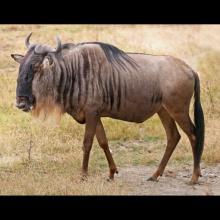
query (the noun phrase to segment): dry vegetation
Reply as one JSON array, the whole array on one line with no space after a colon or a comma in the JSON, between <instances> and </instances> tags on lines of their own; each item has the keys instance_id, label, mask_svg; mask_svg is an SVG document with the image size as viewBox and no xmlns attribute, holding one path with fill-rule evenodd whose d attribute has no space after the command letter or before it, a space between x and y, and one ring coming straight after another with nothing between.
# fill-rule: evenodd
<instances>
[{"instance_id":1,"label":"dry vegetation","mask_svg":"<svg viewBox=\"0 0 220 220\"><path fill-rule=\"evenodd\" d=\"M119 179L111 184L105 181L108 171L107 162L102 151L95 140L90 160L90 177L88 182L81 183L79 179L82 156L81 148L84 130L84 126L78 124L67 115L62 118L60 126L54 126L49 123L44 124L39 121L32 119L30 115L15 109L15 91L18 66L10 57L11 53L25 53L24 38L30 31L34 32L32 42L46 43L55 46L54 36L58 34L64 42L102 41L113 44L126 51L142 52L156 54L167 54L176 56L184 60L196 70L200 75L202 87L201 95L205 114L206 128L206 135L205 148L203 156L203 164L214 164L220 162L220 142L218 138L220 127L220 90L219 86L220 82L220 26L179 25L120 25L29 25L0 25L0 91L1 95L0 102L0 194L66 194L70 195L101 194L127 194L126 183ZM166 142L165 133L157 115L142 124L134 124L108 119L103 119L107 134L114 157L119 169L125 166L146 165L158 165L164 151ZM169 164L192 165L191 149L185 136L182 132L182 139L172 157Z\"/></svg>"}]
</instances>

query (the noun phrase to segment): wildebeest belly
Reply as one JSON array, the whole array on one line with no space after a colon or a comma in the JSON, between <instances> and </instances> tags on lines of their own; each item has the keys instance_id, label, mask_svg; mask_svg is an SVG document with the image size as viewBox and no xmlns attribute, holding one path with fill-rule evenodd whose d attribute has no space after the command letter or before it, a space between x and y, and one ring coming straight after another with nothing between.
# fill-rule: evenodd
<instances>
[{"instance_id":1,"label":"wildebeest belly","mask_svg":"<svg viewBox=\"0 0 220 220\"><path fill-rule=\"evenodd\" d=\"M106 117L110 117L112 118L130 122L142 123L143 122L149 118L157 112L158 112L161 107L161 102L155 103L153 103L153 104L149 102L143 103L126 101L123 106L122 108L121 108L117 111L113 111L104 113L102 116Z\"/></svg>"}]
</instances>

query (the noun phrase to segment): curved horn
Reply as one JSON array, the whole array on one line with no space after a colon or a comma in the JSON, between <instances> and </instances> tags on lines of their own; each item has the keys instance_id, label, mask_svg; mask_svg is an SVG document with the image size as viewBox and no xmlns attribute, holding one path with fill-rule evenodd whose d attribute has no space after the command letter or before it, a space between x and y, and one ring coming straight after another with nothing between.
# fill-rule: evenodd
<instances>
[{"instance_id":1,"label":"curved horn","mask_svg":"<svg viewBox=\"0 0 220 220\"><path fill-rule=\"evenodd\" d=\"M50 53L54 53L59 52L62 48L62 46L60 38L57 36L56 35L57 47L56 49L52 49L52 48L46 45L37 45L35 48L35 53L40 54Z\"/></svg>"},{"instance_id":2,"label":"curved horn","mask_svg":"<svg viewBox=\"0 0 220 220\"><path fill-rule=\"evenodd\" d=\"M61 41L58 35L57 37L56 35L57 47L55 51L55 52L59 52L60 51L62 47Z\"/></svg>"},{"instance_id":3,"label":"curved horn","mask_svg":"<svg viewBox=\"0 0 220 220\"><path fill-rule=\"evenodd\" d=\"M28 50L30 47L30 42L29 41L32 34L32 31L26 38L25 40L25 44Z\"/></svg>"},{"instance_id":4,"label":"curved horn","mask_svg":"<svg viewBox=\"0 0 220 220\"><path fill-rule=\"evenodd\" d=\"M36 52L34 53L40 54L44 54L52 52L55 52L55 50L50 47L46 45L37 45L34 50Z\"/></svg>"}]
</instances>

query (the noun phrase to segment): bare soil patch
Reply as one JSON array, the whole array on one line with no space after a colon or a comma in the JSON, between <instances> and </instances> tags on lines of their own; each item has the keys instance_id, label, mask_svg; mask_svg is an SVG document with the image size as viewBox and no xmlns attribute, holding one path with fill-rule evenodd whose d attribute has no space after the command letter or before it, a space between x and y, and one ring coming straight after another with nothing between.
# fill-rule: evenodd
<instances>
[{"instance_id":1,"label":"bare soil patch","mask_svg":"<svg viewBox=\"0 0 220 220\"><path fill-rule=\"evenodd\" d=\"M116 182L118 178L122 184L127 187L127 194L130 195L220 195L220 166L219 164L215 166L202 166L202 176L198 184L194 185L188 185L191 176L192 168L187 166L181 167L171 166L165 170L164 175L160 177L158 182L147 181L147 178L150 177L155 170L157 166L141 166L125 167L120 169L118 175L116 175Z\"/></svg>"}]
</instances>

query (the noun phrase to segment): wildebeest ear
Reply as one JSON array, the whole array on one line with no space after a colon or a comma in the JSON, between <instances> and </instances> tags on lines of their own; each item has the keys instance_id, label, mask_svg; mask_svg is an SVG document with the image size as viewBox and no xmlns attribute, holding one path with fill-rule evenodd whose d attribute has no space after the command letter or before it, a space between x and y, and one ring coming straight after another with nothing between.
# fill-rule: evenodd
<instances>
[{"instance_id":1,"label":"wildebeest ear","mask_svg":"<svg viewBox=\"0 0 220 220\"><path fill-rule=\"evenodd\" d=\"M46 56L43 61L42 64L43 68L47 68L48 67L53 63L52 59L48 56Z\"/></svg>"},{"instance_id":2,"label":"wildebeest ear","mask_svg":"<svg viewBox=\"0 0 220 220\"><path fill-rule=\"evenodd\" d=\"M21 63L21 61L22 61L24 56L19 54L11 54L11 56L16 62Z\"/></svg>"}]
</instances>

